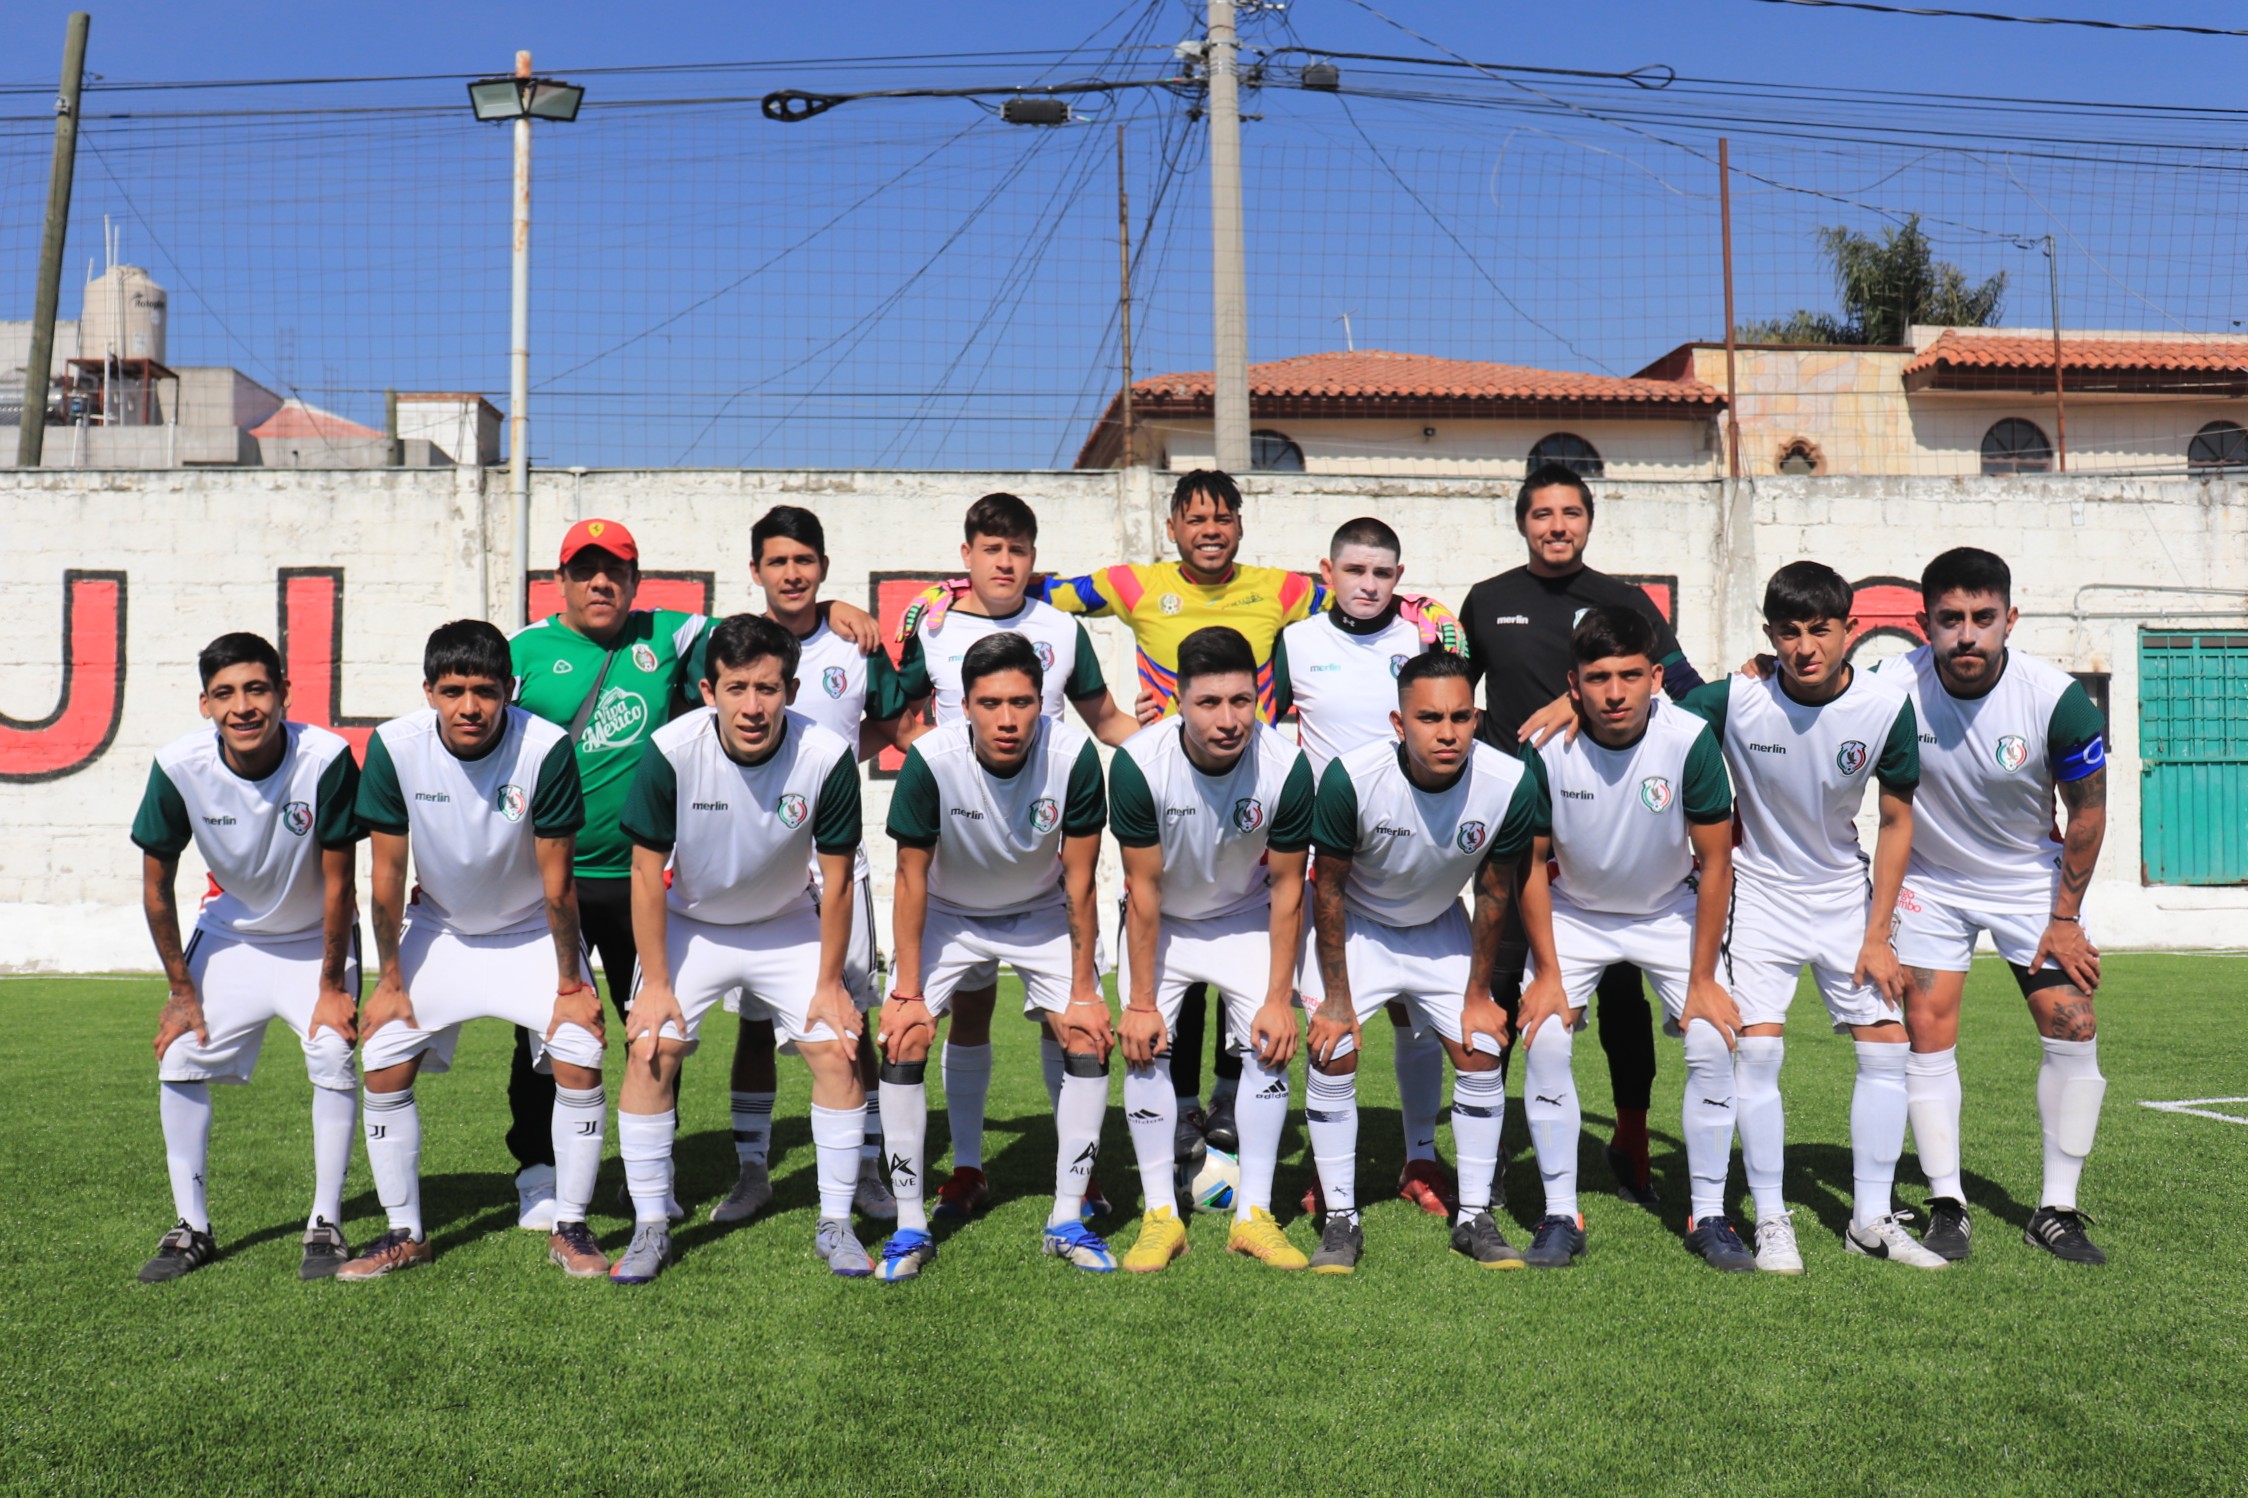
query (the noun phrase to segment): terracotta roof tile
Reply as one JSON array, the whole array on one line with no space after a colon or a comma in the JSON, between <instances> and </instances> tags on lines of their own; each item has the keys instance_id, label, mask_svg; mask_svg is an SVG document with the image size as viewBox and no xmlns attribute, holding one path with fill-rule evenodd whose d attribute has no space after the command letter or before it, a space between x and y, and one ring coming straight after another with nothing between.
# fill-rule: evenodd
<instances>
[{"instance_id":1,"label":"terracotta roof tile","mask_svg":"<svg viewBox=\"0 0 2248 1498\"><path fill-rule=\"evenodd\" d=\"M2248 369L2248 340L2174 340L2071 337L2064 328L2062 336L2063 369L2237 373ZM1949 328L1904 366L1905 376L1943 369L2052 370L2053 346L2049 335L1989 334Z\"/></svg>"},{"instance_id":2,"label":"terracotta roof tile","mask_svg":"<svg viewBox=\"0 0 2248 1498\"><path fill-rule=\"evenodd\" d=\"M383 432L358 424L336 414L291 398L264 421L250 430L250 435L260 438L349 440L378 439L384 436Z\"/></svg>"},{"instance_id":3,"label":"terracotta roof tile","mask_svg":"<svg viewBox=\"0 0 2248 1498\"><path fill-rule=\"evenodd\" d=\"M1394 402L1399 400L1592 402L1715 408L1723 405L1720 391L1699 381L1615 377L1376 350L1314 354L1249 366L1251 398ZM1208 401L1215 391L1211 371L1158 375L1135 383L1133 396L1156 403Z\"/></svg>"}]
</instances>

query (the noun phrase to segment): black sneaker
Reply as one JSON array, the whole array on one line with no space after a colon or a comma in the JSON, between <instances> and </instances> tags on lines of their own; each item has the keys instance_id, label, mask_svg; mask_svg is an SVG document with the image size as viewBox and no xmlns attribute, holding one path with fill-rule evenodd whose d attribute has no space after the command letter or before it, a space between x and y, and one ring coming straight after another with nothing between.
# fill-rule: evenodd
<instances>
[{"instance_id":1,"label":"black sneaker","mask_svg":"<svg viewBox=\"0 0 2248 1498\"><path fill-rule=\"evenodd\" d=\"M1236 1156L1239 1152L1239 1140L1234 1097L1230 1094L1213 1101L1201 1130L1208 1146Z\"/></svg>"},{"instance_id":2,"label":"black sneaker","mask_svg":"<svg viewBox=\"0 0 2248 1498\"><path fill-rule=\"evenodd\" d=\"M2024 1230L2024 1242L2043 1248L2063 1261L2091 1265L2105 1265L2107 1255L2087 1238L2083 1225L2091 1219L2077 1210L2041 1206L2032 1216Z\"/></svg>"},{"instance_id":3,"label":"black sneaker","mask_svg":"<svg viewBox=\"0 0 2248 1498\"><path fill-rule=\"evenodd\" d=\"M1625 1152L1611 1144L1604 1149L1606 1162L1616 1181L1618 1194L1622 1200L1646 1208L1660 1207L1661 1198L1653 1186L1651 1174L1642 1185L1639 1163Z\"/></svg>"},{"instance_id":4,"label":"black sneaker","mask_svg":"<svg viewBox=\"0 0 2248 1498\"><path fill-rule=\"evenodd\" d=\"M146 1284L165 1283L179 1278L211 1261L216 1255L215 1239L209 1232L192 1229L182 1220L160 1240L156 1254L142 1266L138 1276L140 1282Z\"/></svg>"},{"instance_id":5,"label":"black sneaker","mask_svg":"<svg viewBox=\"0 0 2248 1498\"><path fill-rule=\"evenodd\" d=\"M1524 1257L1510 1245L1499 1228L1491 1211L1481 1209L1466 1222L1455 1224L1450 1235L1453 1251L1469 1258L1482 1268L1494 1270L1510 1270L1525 1267Z\"/></svg>"},{"instance_id":6,"label":"black sneaker","mask_svg":"<svg viewBox=\"0 0 2248 1498\"><path fill-rule=\"evenodd\" d=\"M1363 1232L1355 1214L1337 1212L1328 1213L1319 1248L1310 1257L1311 1272L1321 1274L1348 1274L1354 1272L1363 1252Z\"/></svg>"},{"instance_id":7,"label":"black sneaker","mask_svg":"<svg viewBox=\"0 0 2248 1498\"><path fill-rule=\"evenodd\" d=\"M1524 1257L1527 1265L1544 1268L1566 1268L1586 1252L1586 1236L1578 1220L1568 1216L1550 1215L1541 1220L1534 1231L1532 1246Z\"/></svg>"},{"instance_id":8,"label":"black sneaker","mask_svg":"<svg viewBox=\"0 0 2248 1498\"><path fill-rule=\"evenodd\" d=\"M324 1218L317 1218L312 1226L305 1231L302 1241L303 1255L300 1264L300 1280L313 1281L331 1277L353 1257L350 1247L341 1232Z\"/></svg>"},{"instance_id":9,"label":"black sneaker","mask_svg":"<svg viewBox=\"0 0 2248 1498\"><path fill-rule=\"evenodd\" d=\"M1687 1236L1686 1245L1712 1267L1725 1272L1754 1272L1757 1261L1727 1217L1713 1214L1699 1219Z\"/></svg>"},{"instance_id":10,"label":"black sneaker","mask_svg":"<svg viewBox=\"0 0 2248 1498\"><path fill-rule=\"evenodd\" d=\"M1933 1198L1928 1205L1930 1222L1922 1237L1923 1246L1948 1261L1957 1262L1966 1260L1970 1253L1971 1222L1965 1203L1953 1198Z\"/></svg>"}]
</instances>

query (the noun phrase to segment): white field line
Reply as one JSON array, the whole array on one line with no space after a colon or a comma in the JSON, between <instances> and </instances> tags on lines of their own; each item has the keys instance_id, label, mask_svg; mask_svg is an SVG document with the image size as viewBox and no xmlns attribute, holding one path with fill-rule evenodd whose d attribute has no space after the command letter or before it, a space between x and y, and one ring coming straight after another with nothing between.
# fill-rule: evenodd
<instances>
[{"instance_id":1,"label":"white field line","mask_svg":"<svg viewBox=\"0 0 2248 1498\"><path fill-rule=\"evenodd\" d=\"M2159 1111L2208 1118L2248 1126L2248 1116L2216 1111L2204 1105L2215 1104L2248 1104L2248 1097L2216 1097L2169 1101L2142 1101L2141 1106Z\"/></svg>"}]
</instances>

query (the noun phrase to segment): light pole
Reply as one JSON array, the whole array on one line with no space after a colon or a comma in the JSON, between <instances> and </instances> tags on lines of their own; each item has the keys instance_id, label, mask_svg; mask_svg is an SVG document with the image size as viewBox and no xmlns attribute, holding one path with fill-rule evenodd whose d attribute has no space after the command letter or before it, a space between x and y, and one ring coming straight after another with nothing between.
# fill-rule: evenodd
<instances>
[{"instance_id":1,"label":"light pole","mask_svg":"<svg viewBox=\"0 0 2248 1498\"><path fill-rule=\"evenodd\" d=\"M473 111L480 121L514 123L509 442L513 533L510 570L511 627L527 620L527 581L529 550L528 465L528 357L531 122L535 119L574 121L583 98L583 88L557 80L533 78L529 51L518 51L513 76L477 80L468 85Z\"/></svg>"}]
</instances>

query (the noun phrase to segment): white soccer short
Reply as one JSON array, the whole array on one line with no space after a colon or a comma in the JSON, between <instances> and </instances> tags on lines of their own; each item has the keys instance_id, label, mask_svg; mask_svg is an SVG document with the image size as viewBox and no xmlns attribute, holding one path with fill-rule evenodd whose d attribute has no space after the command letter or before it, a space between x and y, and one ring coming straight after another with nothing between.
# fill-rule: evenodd
<instances>
[{"instance_id":1,"label":"white soccer short","mask_svg":"<svg viewBox=\"0 0 2248 1498\"><path fill-rule=\"evenodd\" d=\"M2000 957L2018 968L2027 968L2047 927L2053 891L2003 897L1971 897L1945 885L1908 875L1897 902L1894 943L1901 965L1960 973L1969 970L1978 934L1987 930Z\"/></svg>"},{"instance_id":2,"label":"white soccer short","mask_svg":"<svg viewBox=\"0 0 2248 1498\"><path fill-rule=\"evenodd\" d=\"M1059 1012L1068 1006L1073 985L1068 910L1064 904L1011 916L979 915L947 910L932 902L927 909L922 940L923 994L932 1017L947 1013L955 994L996 985L1000 964L1012 966L1025 987L1024 1015L1040 1011Z\"/></svg>"},{"instance_id":3,"label":"white soccer short","mask_svg":"<svg viewBox=\"0 0 2248 1498\"><path fill-rule=\"evenodd\" d=\"M362 1066L371 1073L419 1056L422 1072L449 1070L462 1025L473 1019L497 1018L528 1032L534 1067L550 1073L553 1059L596 1070L604 1061L603 1040L574 1023L561 1025L550 1039L546 1035L556 1002L557 970L553 941L546 926L478 937L456 933L431 920L408 920L400 939L400 972L415 1016L413 1025L393 1020L362 1040ZM590 964L580 956L581 980L592 984Z\"/></svg>"},{"instance_id":4,"label":"white soccer short","mask_svg":"<svg viewBox=\"0 0 2248 1498\"><path fill-rule=\"evenodd\" d=\"M1784 1023L1803 967L1809 965L1835 1031L1901 1019L1901 1011L1886 1004L1876 988L1852 981L1865 934L1870 897L1863 885L1841 897L1792 899L1737 876L1720 973L1745 1025Z\"/></svg>"},{"instance_id":5,"label":"white soccer short","mask_svg":"<svg viewBox=\"0 0 2248 1498\"><path fill-rule=\"evenodd\" d=\"M357 1089L351 1044L329 1027L314 1039L306 1034L317 1001L324 940L320 932L279 942L254 942L197 929L186 952L188 969L201 997L208 1042L199 1044L193 1032L177 1037L158 1063L160 1081L244 1084L252 1077L270 1021L280 1019L298 1036L312 1085L337 1090ZM356 997L361 983L356 956L346 964L343 991Z\"/></svg>"},{"instance_id":6,"label":"white soccer short","mask_svg":"<svg viewBox=\"0 0 2248 1498\"><path fill-rule=\"evenodd\" d=\"M874 980L874 949L875 914L870 873L863 869L855 876L853 926L845 957L844 983L855 1005L863 1012L876 1007L881 999ZM729 1014L741 1011L741 992L737 989L724 994L723 1006ZM812 885L816 899L822 895L816 865ZM752 1020L764 1017L753 1013Z\"/></svg>"},{"instance_id":7,"label":"white soccer short","mask_svg":"<svg viewBox=\"0 0 2248 1498\"><path fill-rule=\"evenodd\" d=\"M1664 1006L1666 1034L1682 1035L1678 1021L1683 1012L1690 968L1697 895L1686 889L1671 906L1650 914L1622 914L1583 909L1556 893L1552 900L1554 939L1561 981L1576 1027L1582 1028L1585 1008L1607 967L1627 962L1641 968ZM1538 975L1534 957L1526 965L1525 984Z\"/></svg>"},{"instance_id":8,"label":"white soccer short","mask_svg":"<svg viewBox=\"0 0 2248 1498\"><path fill-rule=\"evenodd\" d=\"M1271 973L1270 908L1260 906L1208 919L1161 919L1156 947L1156 1004L1167 1029L1175 1029L1186 989L1203 983L1219 992L1226 1007L1228 1045L1238 1051L1249 1051L1254 1017L1269 990ZM1128 924L1118 932L1119 964L1117 990L1120 1002L1130 1002L1132 976Z\"/></svg>"},{"instance_id":9,"label":"white soccer short","mask_svg":"<svg viewBox=\"0 0 2248 1498\"><path fill-rule=\"evenodd\" d=\"M673 912L667 914L666 953L672 988L686 1022L684 1032L676 1022L666 1021L660 1035L695 1049L703 1017L724 997L738 996L739 1010L750 1018L770 1021L784 1049L801 1042L840 1039L828 1025L809 1023L809 1008L817 985L820 959L819 916L807 905L762 922L728 925L699 922ZM636 1002L641 978L636 971L632 987Z\"/></svg>"},{"instance_id":10,"label":"white soccer short","mask_svg":"<svg viewBox=\"0 0 2248 1498\"><path fill-rule=\"evenodd\" d=\"M1346 911L1344 954L1356 1015L1361 1024L1391 1001L1404 1002L1415 1035L1432 1030L1449 1041L1464 1043L1461 1019L1471 961L1472 937L1465 908L1456 899L1440 917L1417 926L1397 927ZM1299 1002L1307 1012L1315 1011L1326 995L1319 971L1316 930L1308 926L1298 973Z\"/></svg>"}]
</instances>

